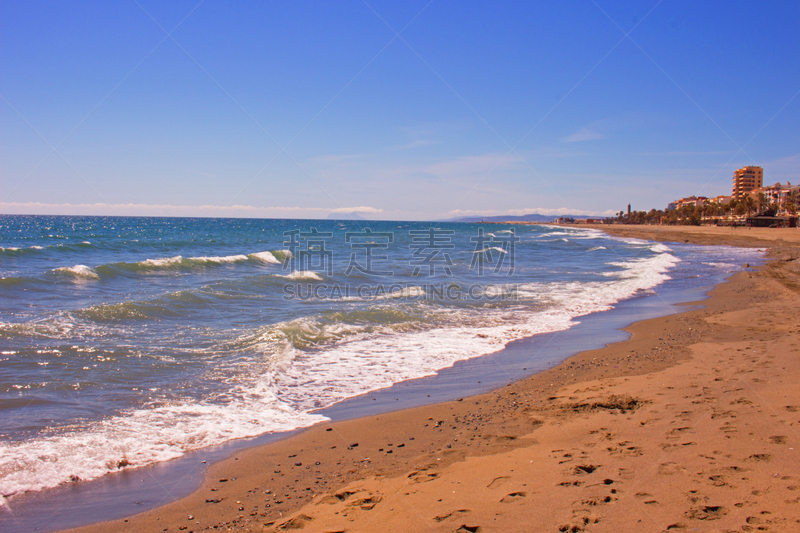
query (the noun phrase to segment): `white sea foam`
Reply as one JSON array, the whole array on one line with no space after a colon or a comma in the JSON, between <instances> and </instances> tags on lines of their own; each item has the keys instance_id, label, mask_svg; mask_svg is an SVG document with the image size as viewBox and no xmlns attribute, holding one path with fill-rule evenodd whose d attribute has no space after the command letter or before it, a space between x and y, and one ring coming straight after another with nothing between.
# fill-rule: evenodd
<instances>
[{"instance_id":1,"label":"white sea foam","mask_svg":"<svg viewBox=\"0 0 800 533\"><path fill-rule=\"evenodd\" d=\"M52 437L40 438L24 442L0 442L0 494L7 496L18 492L48 488L77 479L86 480L95 478L125 466L136 467L176 458L188 451L239 438L253 436L266 432L288 430L308 426L327 419L322 416L301 412L276 399L267 383L258 383L248 388L232 392L238 398L225 404L197 403L179 403L147 409L138 409L99 423L92 427Z\"/></svg>"},{"instance_id":2,"label":"white sea foam","mask_svg":"<svg viewBox=\"0 0 800 533\"><path fill-rule=\"evenodd\" d=\"M603 246L597 246L589 249L588 252L603 250L604 250L607 248Z\"/></svg>"},{"instance_id":3,"label":"white sea foam","mask_svg":"<svg viewBox=\"0 0 800 533\"><path fill-rule=\"evenodd\" d=\"M204 263L216 263L220 264L227 263L236 263L246 261L248 260L248 256L241 254L226 256L216 256L208 257L204 256L191 258L188 260L192 261Z\"/></svg>"},{"instance_id":4,"label":"white sea foam","mask_svg":"<svg viewBox=\"0 0 800 533\"><path fill-rule=\"evenodd\" d=\"M396 290L392 290L385 294L377 296L376 299L381 300L381 299L404 298L408 298L424 296L426 295L426 291L424 288L417 286L410 286L408 287L404 287L401 289Z\"/></svg>"},{"instance_id":5,"label":"white sea foam","mask_svg":"<svg viewBox=\"0 0 800 533\"><path fill-rule=\"evenodd\" d=\"M662 283L679 260L669 253L614 264L620 269L609 281L585 283L573 282L525 283L516 290L529 304L516 309L444 310L456 325L399 332L390 328L367 331L361 326L336 323L324 326L304 318L255 334L242 349L250 354L254 345L262 342L267 351L238 377L238 385L226 393L226 402L189 401L129 411L92 425L52 437L0 444L0 495L40 489L69 481L74 476L84 480L98 477L123 465L139 466L173 458L191 450L238 438L307 426L325 419L310 412L353 396L389 386L400 381L432 375L458 361L496 352L513 340L541 333L568 329L579 316L608 309L617 302ZM282 276L289 279L322 279L317 273L301 271ZM416 294L420 287L407 287L408 294ZM307 341L313 350L296 349Z\"/></svg>"},{"instance_id":6,"label":"white sea foam","mask_svg":"<svg viewBox=\"0 0 800 533\"><path fill-rule=\"evenodd\" d=\"M275 252L263 251L247 255L243 254L238 254L226 256L205 256L189 257L177 256L166 258L156 258L143 260L136 264L150 269L167 268L173 268L177 266L191 267L193 265L203 266L210 265L232 264L244 262L254 259L266 263L280 264L281 262L274 254L283 252Z\"/></svg>"},{"instance_id":7,"label":"white sea foam","mask_svg":"<svg viewBox=\"0 0 800 533\"><path fill-rule=\"evenodd\" d=\"M476 254L490 252L493 250L502 253L507 254L508 252L502 248L498 247L488 247L490 248L485 248L480 250L476 250L471 253Z\"/></svg>"},{"instance_id":8,"label":"white sea foam","mask_svg":"<svg viewBox=\"0 0 800 533\"><path fill-rule=\"evenodd\" d=\"M293 271L292 273L284 275L279 274L275 274L275 276L293 280L305 280L322 281L323 279L319 274L312 271Z\"/></svg>"},{"instance_id":9,"label":"white sea foam","mask_svg":"<svg viewBox=\"0 0 800 533\"><path fill-rule=\"evenodd\" d=\"M702 264L709 266L726 270L734 270L738 267L736 264L723 262L705 262Z\"/></svg>"},{"instance_id":10,"label":"white sea foam","mask_svg":"<svg viewBox=\"0 0 800 533\"><path fill-rule=\"evenodd\" d=\"M535 236L540 238L544 238L564 236L569 236L575 239L579 239L584 240L589 239L606 238L609 236L600 230L590 228L564 228L557 226L543 226L553 230L546 233L536 233Z\"/></svg>"},{"instance_id":11,"label":"white sea foam","mask_svg":"<svg viewBox=\"0 0 800 533\"><path fill-rule=\"evenodd\" d=\"M78 279L99 279L99 275L91 268L85 265L80 264L70 267L60 267L55 269L55 272L72 276Z\"/></svg>"},{"instance_id":12,"label":"white sea foam","mask_svg":"<svg viewBox=\"0 0 800 533\"><path fill-rule=\"evenodd\" d=\"M522 310L489 312L485 310L480 315L486 327L452 327L374 336L340 344L312 353L294 352L290 363L274 376L277 396L291 405L305 410L323 407L345 398L389 386L399 381L430 375L459 361L495 352L513 340L546 332L564 330L573 325L576 317L609 309L616 303L657 285L668 279L667 271L679 262L677 258L667 253L650 258L622 263L625 274L612 282L526 284L518 288L520 295L536 299L545 295L551 306L545 310L531 311ZM403 364L397 364L396 356L403 353Z\"/></svg>"},{"instance_id":13,"label":"white sea foam","mask_svg":"<svg viewBox=\"0 0 800 533\"><path fill-rule=\"evenodd\" d=\"M179 264L183 261L183 256L175 256L170 258L164 258L148 259L140 262L139 264L144 266L160 268L174 265Z\"/></svg>"}]
</instances>

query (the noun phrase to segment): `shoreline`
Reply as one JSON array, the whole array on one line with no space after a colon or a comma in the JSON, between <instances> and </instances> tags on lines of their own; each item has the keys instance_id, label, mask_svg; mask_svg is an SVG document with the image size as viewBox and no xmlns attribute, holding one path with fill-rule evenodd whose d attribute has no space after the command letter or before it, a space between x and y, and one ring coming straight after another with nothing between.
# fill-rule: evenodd
<instances>
[{"instance_id":1,"label":"shoreline","mask_svg":"<svg viewBox=\"0 0 800 533\"><path fill-rule=\"evenodd\" d=\"M743 282L748 273L740 273L713 289L700 310L638 322L625 329L634 335L630 339L571 357L559 365L489 393L450 402L428 405L359 419L320 424L276 443L239 451L234 457L211 466L201 488L186 498L126 519L87 526L69 531L203 531L210 528L240 531L259 531L282 525L314 531L336 518L346 521L354 531L369 530L371 526L348 522L357 515L372 515L364 511L381 510L380 524L391 523L392 514L404 514L379 502L387 499L384 490L399 480L416 485L425 481L425 489L442 484L440 480L470 463L479 471L489 463L501 470L507 455L531 450L541 434L557 421L570 423L588 412L595 415L641 410L636 400L607 408L582 407L572 414L559 403L565 386L591 381L600 381L627 376L651 376L675 367L690 359L687 347L699 341L698 333L675 331L669 349L660 349L644 357L643 352L660 344L653 331L670 330L688 319L694 320L719 300L730 299L731 287ZM637 235L629 226L618 232L601 225L597 228L614 235L680 243L675 237L698 238L688 233L672 232L658 237ZM428 519L439 530L454 531L450 519L432 515ZM736 239L761 248L766 242L755 235L736 235ZM345 487L362 488L373 497L340 496L351 491ZM302 503L332 499L331 505L311 504L300 509ZM733 244L713 236L714 244ZM516 495L509 499L525 500L526 496Z\"/></svg>"}]
</instances>

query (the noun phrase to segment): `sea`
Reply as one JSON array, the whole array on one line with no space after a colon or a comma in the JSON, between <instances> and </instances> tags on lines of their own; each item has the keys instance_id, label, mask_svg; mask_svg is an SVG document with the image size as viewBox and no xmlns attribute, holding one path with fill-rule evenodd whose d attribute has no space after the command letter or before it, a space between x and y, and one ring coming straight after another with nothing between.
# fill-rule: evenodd
<instances>
[{"instance_id":1,"label":"sea","mask_svg":"<svg viewBox=\"0 0 800 533\"><path fill-rule=\"evenodd\" d=\"M598 230L539 225L313 220L30 216L0 215L0 506L11 506L15 495L77 483L178 458L193 451L259 435L295 430L326 420L320 410L363 394L438 373L461 361L496 353L512 342L572 328L587 316L611 311L623 302L657 295L666 282L681 288L709 287L763 257L763 250L661 243L612 237Z\"/></svg>"}]
</instances>

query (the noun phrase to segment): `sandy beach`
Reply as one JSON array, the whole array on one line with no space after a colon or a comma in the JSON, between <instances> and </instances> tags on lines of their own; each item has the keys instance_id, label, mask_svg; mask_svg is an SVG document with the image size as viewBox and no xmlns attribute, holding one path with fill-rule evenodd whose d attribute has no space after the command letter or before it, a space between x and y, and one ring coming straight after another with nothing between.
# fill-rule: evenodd
<instances>
[{"instance_id":1,"label":"sandy beach","mask_svg":"<svg viewBox=\"0 0 800 533\"><path fill-rule=\"evenodd\" d=\"M713 290L698 310L639 322L628 328L631 339L572 357L559 366L484 395L349 421L321 424L279 442L247 450L211 467L201 489L188 497L134 517L71 530L75 532L282 531L334 532L385 531L497 532L534 531L800 531L800 389L800 230L692 227L597 226L613 235L663 241L770 248L768 265L736 274Z\"/></svg>"}]
</instances>

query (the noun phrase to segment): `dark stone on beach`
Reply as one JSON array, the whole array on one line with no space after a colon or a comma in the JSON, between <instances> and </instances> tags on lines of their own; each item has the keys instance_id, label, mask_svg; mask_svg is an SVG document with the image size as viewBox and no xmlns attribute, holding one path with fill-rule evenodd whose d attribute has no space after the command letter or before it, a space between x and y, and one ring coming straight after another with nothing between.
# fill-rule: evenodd
<instances>
[{"instance_id":1,"label":"dark stone on beach","mask_svg":"<svg viewBox=\"0 0 800 533\"><path fill-rule=\"evenodd\" d=\"M351 446L349 447L353 448L358 447L359 444L357 443L353 443L349 445Z\"/></svg>"},{"instance_id":2,"label":"dark stone on beach","mask_svg":"<svg viewBox=\"0 0 800 533\"><path fill-rule=\"evenodd\" d=\"M227 482L228 480L227 478L223 478L218 481L220 482Z\"/></svg>"}]
</instances>

